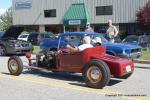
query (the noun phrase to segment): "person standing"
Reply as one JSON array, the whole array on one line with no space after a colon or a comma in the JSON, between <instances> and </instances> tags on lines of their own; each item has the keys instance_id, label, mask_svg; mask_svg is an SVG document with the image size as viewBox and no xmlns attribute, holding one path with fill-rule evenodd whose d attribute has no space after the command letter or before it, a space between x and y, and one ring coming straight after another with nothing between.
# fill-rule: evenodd
<instances>
[{"instance_id":1,"label":"person standing","mask_svg":"<svg viewBox=\"0 0 150 100\"><path fill-rule=\"evenodd\" d=\"M112 20L108 20L108 26L109 26L106 32L107 37L110 42L114 43L115 41L115 39L113 38L117 37L118 33L118 32L117 28L113 25L112 24Z\"/></svg>"},{"instance_id":2,"label":"person standing","mask_svg":"<svg viewBox=\"0 0 150 100\"><path fill-rule=\"evenodd\" d=\"M94 32L93 28L90 26L90 23L87 23L86 27L85 32Z\"/></svg>"}]
</instances>

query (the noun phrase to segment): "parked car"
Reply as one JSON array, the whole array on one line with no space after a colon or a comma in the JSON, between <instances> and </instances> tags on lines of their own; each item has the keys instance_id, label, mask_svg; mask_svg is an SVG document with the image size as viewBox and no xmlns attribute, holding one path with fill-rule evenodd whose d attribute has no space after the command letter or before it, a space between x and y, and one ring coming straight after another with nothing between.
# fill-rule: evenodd
<instances>
[{"instance_id":1,"label":"parked car","mask_svg":"<svg viewBox=\"0 0 150 100\"><path fill-rule=\"evenodd\" d=\"M21 40L28 41L29 34L21 34L20 36L19 34L18 40Z\"/></svg>"},{"instance_id":2,"label":"parked car","mask_svg":"<svg viewBox=\"0 0 150 100\"><path fill-rule=\"evenodd\" d=\"M68 52L68 50L64 48L61 49L57 48L58 50L59 51L55 51L51 50L47 52L40 52L40 53L36 55L36 58L31 57L31 54L32 53L28 53L27 52L26 57L28 60L28 65L23 65L23 61L17 56L12 56L8 61L8 68L11 75L13 75L17 76L21 74L23 70L23 68L27 68L30 72L32 68L33 69L44 71L49 72L47 71L57 72L61 72L78 73L82 73L83 78L88 87L94 88L98 88L102 89L104 87L109 83L110 79L111 75L112 76L115 78L128 78L134 71L134 65L132 61L132 60L120 58L105 54L106 50L107 49L103 46L98 46L94 48L89 48L81 52L76 52L72 53ZM57 47L59 47L60 44L57 44ZM60 39L60 42L64 41ZM32 60L31 58L32 58L34 59Z\"/></svg>"},{"instance_id":3,"label":"parked car","mask_svg":"<svg viewBox=\"0 0 150 100\"><path fill-rule=\"evenodd\" d=\"M82 38L86 35L90 36L93 39L97 37L100 37L102 41L101 45L106 46L106 53L110 54L114 56L116 56L128 58L137 58L141 56L142 55L141 48L140 46L127 44L119 43L111 43L107 41L108 40L104 38L102 34L96 33L79 32L69 32L67 33L61 34L57 39L53 39L52 41L52 39L45 42L46 41L41 42L40 45L41 49L46 51L47 50L51 49L56 50L59 43L60 45L59 49L64 47L68 44L75 46L80 46L78 45L82 44ZM60 42L60 38L64 40Z\"/></svg>"},{"instance_id":4,"label":"parked car","mask_svg":"<svg viewBox=\"0 0 150 100\"><path fill-rule=\"evenodd\" d=\"M28 40L30 42L34 45L39 45L40 42L45 40L54 38L54 37L53 33L48 32L50 33L42 33L32 32L34 33L29 33Z\"/></svg>"},{"instance_id":5,"label":"parked car","mask_svg":"<svg viewBox=\"0 0 150 100\"><path fill-rule=\"evenodd\" d=\"M148 35L142 35L138 36L134 35L130 35L126 37L122 42L126 44L140 45L143 49L150 50L150 37L149 39Z\"/></svg>"},{"instance_id":6,"label":"parked car","mask_svg":"<svg viewBox=\"0 0 150 100\"><path fill-rule=\"evenodd\" d=\"M25 54L25 53L33 50L33 47L31 43L25 41L17 40L17 38L21 33L23 30L23 28L22 27L18 27L13 26L9 27L4 33L1 33L0 42L0 56L4 56L8 54Z\"/></svg>"}]
</instances>

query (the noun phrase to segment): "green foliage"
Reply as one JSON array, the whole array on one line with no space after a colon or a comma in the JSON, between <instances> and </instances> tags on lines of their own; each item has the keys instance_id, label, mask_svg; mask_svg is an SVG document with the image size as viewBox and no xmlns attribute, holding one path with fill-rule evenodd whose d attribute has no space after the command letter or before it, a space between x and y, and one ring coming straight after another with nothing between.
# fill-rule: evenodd
<instances>
[{"instance_id":1,"label":"green foliage","mask_svg":"<svg viewBox=\"0 0 150 100\"><path fill-rule=\"evenodd\" d=\"M137 21L140 25L140 27L143 31L144 32L150 32L150 27L149 29L150 25L150 0L146 5L146 6L139 10L139 12L137 14Z\"/></svg>"},{"instance_id":2,"label":"green foliage","mask_svg":"<svg viewBox=\"0 0 150 100\"><path fill-rule=\"evenodd\" d=\"M140 59L145 60L150 60L150 51L143 51L143 54L140 58Z\"/></svg>"},{"instance_id":3,"label":"green foliage","mask_svg":"<svg viewBox=\"0 0 150 100\"><path fill-rule=\"evenodd\" d=\"M34 54L38 54L41 50L39 46L34 46L34 51L33 52Z\"/></svg>"},{"instance_id":4,"label":"green foliage","mask_svg":"<svg viewBox=\"0 0 150 100\"><path fill-rule=\"evenodd\" d=\"M126 37L126 33L122 31L121 31L119 35L121 40L122 40Z\"/></svg>"},{"instance_id":5,"label":"green foliage","mask_svg":"<svg viewBox=\"0 0 150 100\"><path fill-rule=\"evenodd\" d=\"M12 25L13 21L11 20L13 19L12 14L12 7L10 7L4 14L0 16L0 31L5 31L8 27Z\"/></svg>"},{"instance_id":6,"label":"green foliage","mask_svg":"<svg viewBox=\"0 0 150 100\"><path fill-rule=\"evenodd\" d=\"M27 34L29 32L26 31L24 31L20 34Z\"/></svg>"}]
</instances>

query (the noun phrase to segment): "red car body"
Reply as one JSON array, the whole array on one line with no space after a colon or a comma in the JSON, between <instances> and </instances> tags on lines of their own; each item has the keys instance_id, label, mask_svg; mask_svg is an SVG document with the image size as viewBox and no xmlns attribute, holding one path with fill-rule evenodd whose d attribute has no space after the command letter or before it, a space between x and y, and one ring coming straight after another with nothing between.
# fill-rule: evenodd
<instances>
[{"instance_id":1,"label":"red car body","mask_svg":"<svg viewBox=\"0 0 150 100\"><path fill-rule=\"evenodd\" d=\"M104 46L100 46L93 48L89 48L83 51L84 52L67 53L60 53L62 54L58 55L57 60L57 70L62 71L69 72L82 73L83 71L84 66L89 62L92 60L96 59L104 61L108 66L110 70L112 76L117 77L121 77L128 74L133 73L134 69L134 65L132 61L130 60L117 57L109 55L105 53L106 49ZM130 66L131 68L132 69L128 72L126 69L126 67L127 67ZM55 68L54 70L56 70Z\"/></svg>"}]
</instances>

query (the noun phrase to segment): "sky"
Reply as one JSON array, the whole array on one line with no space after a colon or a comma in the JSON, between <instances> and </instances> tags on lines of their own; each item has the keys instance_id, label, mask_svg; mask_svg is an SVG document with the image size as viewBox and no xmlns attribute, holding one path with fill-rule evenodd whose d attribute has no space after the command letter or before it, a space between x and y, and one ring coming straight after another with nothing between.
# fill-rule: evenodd
<instances>
[{"instance_id":1,"label":"sky","mask_svg":"<svg viewBox=\"0 0 150 100\"><path fill-rule=\"evenodd\" d=\"M12 0L0 0L0 15L4 13L6 10L7 9L12 5Z\"/></svg>"}]
</instances>

